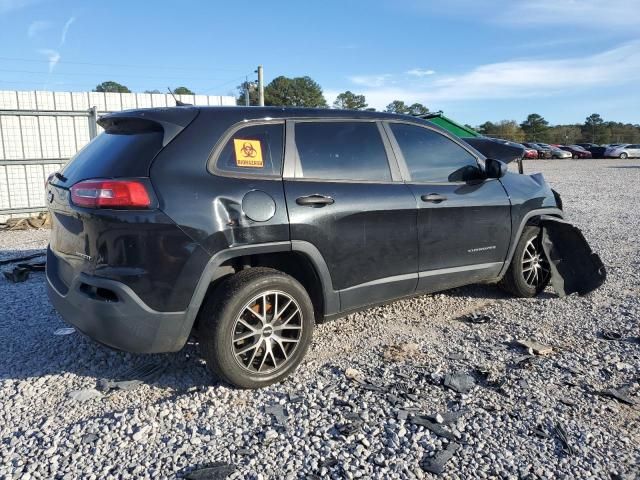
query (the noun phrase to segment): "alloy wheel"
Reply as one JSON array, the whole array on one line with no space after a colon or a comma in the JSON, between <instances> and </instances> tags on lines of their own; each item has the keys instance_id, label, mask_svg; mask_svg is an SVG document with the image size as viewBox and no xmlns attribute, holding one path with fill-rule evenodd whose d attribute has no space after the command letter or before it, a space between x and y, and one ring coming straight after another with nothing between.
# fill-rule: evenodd
<instances>
[{"instance_id":1,"label":"alloy wheel","mask_svg":"<svg viewBox=\"0 0 640 480\"><path fill-rule=\"evenodd\" d=\"M256 374L269 374L281 369L287 364L300 344L303 328L303 319L300 307L293 297L281 291L270 291L259 294L245 305L236 319L232 333L232 341L235 360L242 368Z\"/></svg>"},{"instance_id":2,"label":"alloy wheel","mask_svg":"<svg viewBox=\"0 0 640 480\"><path fill-rule=\"evenodd\" d=\"M550 274L550 269L549 264L543 252L540 236L532 238L528 241L523 252L522 265L522 272L525 283L531 287L537 289L545 285L549 278Z\"/></svg>"}]
</instances>

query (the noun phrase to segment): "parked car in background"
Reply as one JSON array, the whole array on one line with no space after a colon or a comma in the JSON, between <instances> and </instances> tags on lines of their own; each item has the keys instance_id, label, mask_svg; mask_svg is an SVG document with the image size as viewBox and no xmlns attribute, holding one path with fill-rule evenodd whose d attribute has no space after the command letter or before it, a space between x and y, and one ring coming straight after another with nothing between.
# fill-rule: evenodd
<instances>
[{"instance_id":1,"label":"parked car in background","mask_svg":"<svg viewBox=\"0 0 640 480\"><path fill-rule=\"evenodd\" d=\"M522 145L528 148L531 148L536 150L538 154L538 158L547 158L545 159L551 158L551 149L547 147L544 147L537 143L526 142Z\"/></svg>"},{"instance_id":2,"label":"parked car in background","mask_svg":"<svg viewBox=\"0 0 640 480\"><path fill-rule=\"evenodd\" d=\"M559 148L566 151L571 153L573 159L584 159L588 158L589 159L593 158L591 153L585 149L577 145L569 145L567 146L560 146Z\"/></svg>"},{"instance_id":3,"label":"parked car in background","mask_svg":"<svg viewBox=\"0 0 640 480\"><path fill-rule=\"evenodd\" d=\"M561 148L556 147L552 147L551 150L552 158L557 159L563 159L572 158L572 153L568 151L560 149Z\"/></svg>"},{"instance_id":4,"label":"parked car in background","mask_svg":"<svg viewBox=\"0 0 640 480\"><path fill-rule=\"evenodd\" d=\"M579 143L581 144L577 144L577 145L582 147L588 151L592 154L592 158L604 158L604 154L607 147L592 143Z\"/></svg>"},{"instance_id":5,"label":"parked car in background","mask_svg":"<svg viewBox=\"0 0 640 480\"><path fill-rule=\"evenodd\" d=\"M536 149L532 148L525 147L524 156L523 158L530 159L538 159L539 157L538 151Z\"/></svg>"},{"instance_id":6,"label":"parked car in background","mask_svg":"<svg viewBox=\"0 0 640 480\"><path fill-rule=\"evenodd\" d=\"M631 158L635 158L640 157L640 144L621 144L621 145L610 147L605 150L604 156L608 158L618 158L622 159Z\"/></svg>"}]
</instances>

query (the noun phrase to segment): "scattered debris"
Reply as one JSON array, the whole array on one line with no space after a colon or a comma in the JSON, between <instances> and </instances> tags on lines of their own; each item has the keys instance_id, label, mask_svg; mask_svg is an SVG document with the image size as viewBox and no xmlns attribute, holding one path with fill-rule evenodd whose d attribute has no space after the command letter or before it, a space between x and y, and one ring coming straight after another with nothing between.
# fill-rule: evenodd
<instances>
[{"instance_id":1,"label":"scattered debris","mask_svg":"<svg viewBox=\"0 0 640 480\"><path fill-rule=\"evenodd\" d=\"M410 359L414 359L420 355L419 345L415 343L403 343L405 344L392 345L385 348L383 353L383 357L386 361L399 362L403 362Z\"/></svg>"},{"instance_id":2,"label":"scattered debris","mask_svg":"<svg viewBox=\"0 0 640 480\"><path fill-rule=\"evenodd\" d=\"M574 448L570 444L568 440L568 436L566 432L562 426L558 423L553 426L553 432L561 443L562 451L569 455L573 455L576 453Z\"/></svg>"},{"instance_id":3,"label":"scattered debris","mask_svg":"<svg viewBox=\"0 0 640 480\"><path fill-rule=\"evenodd\" d=\"M193 470L185 476L185 479L190 480L224 480L236 470L235 466L222 462L216 462L204 467L200 467Z\"/></svg>"},{"instance_id":4,"label":"scattered debris","mask_svg":"<svg viewBox=\"0 0 640 480\"><path fill-rule=\"evenodd\" d=\"M466 357L464 354L458 353L451 353L453 354L449 354L447 357L448 360L461 361L466 359Z\"/></svg>"},{"instance_id":5,"label":"scattered debris","mask_svg":"<svg viewBox=\"0 0 640 480\"><path fill-rule=\"evenodd\" d=\"M43 252L32 254L26 256L18 257L11 258L3 260L0 260L0 266L2 266L14 263L23 262L46 255L46 252L43 251Z\"/></svg>"},{"instance_id":6,"label":"scattered debris","mask_svg":"<svg viewBox=\"0 0 640 480\"><path fill-rule=\"evenodd\" d=\"M40 262L36 263L21 263L17 264L17 267L20 268L26 269L32 272L44 272L46 269L46 262Z\"/></svg>"},{"instance_id":7,"label":"scattered debris","mask_svg":"<svg viewBox=\"0 0 640 480\"><path fill-rule=\"evenodd\" d=\"M333 382L331 383L330 383L323 388L323 393L329 393L334 390L338 387L338 384L334 382Z\"/></svg>"},{"instance_id":8,"label":"scattered debris","mask_svg":"<svg viewBox=\"0 0 640 480\"><path fill-rule=\"evenodd\" d=\"M622 334L616 331L610 330L604 330L601 332L601 336L603 339L610 340L621 340L622 338Z\"/></svg>"},{"instance_id":9,"label":"scattered debris","mask_svg":"<svg viewBox=\"0 0 640 480\"><path fill-rule=\"evenodd\" d=\"M137 431L132 435L132 439L136 442L138 442L144 439L146 439L147 435L151 430L152 429L151 425L145 425Z\"/></svg>"},{"instance_id":10,"label":"scattered debris","mask_svg":"<svg viewBox=\"0 0 640 480\"><path fill-rule=\"evenodd\" d=\"M415 425L420 425L425 427L433 433L440 437L445 438L452 441L457 441L456 437L450 432L446 430L440 425L432 421L428 417L421 415L414 415L409 418L409 422Z\"/></svg>"},{"instance_id":11,"label":"scattered debris","mask_svg":"<svg viewBox=\"0 0 640 480\"><path fill-rule=\"evenodd\" d=\"M358 382L359 383L363 383L365 382L365 378L364 374L360 371L356 369L352 368L347 368L345 371L345 375L347 379Z\"/></svg>"},{"instance_id":12,"label":"scattered debris","mask_svg":"<svg viewBox=\"0 0 640 480\"><path fill-rule=\"evenodd\" d=\"M576 404L577 403L573 400L565 397L561 398L558 400L563 404L569 406L575 406Z\"/></svg>"},{"instance_id":13,"label":"scattered debris","mask_svg":"<svg viewBox=\"0 0 640 480\"><path fill-rule=\"evenodd\" d=\"M20 283L25 281L29 278L30 270L25 268L18 267L14 267L13 271L7 271L3 272L6 279L14 283Z\"/></svg>"},{"instance_id":14,"label":"scattered debris","mask_svg":"<svg viewBox=\"0 0 640 480\"><path fill-rule=\"evenodd\" d=\"M548 355L553 353L553 347L542 344L534 340L516 340L517 344L526 348L530 355Z\"/></svg>"},{"instance_id":15,"label":"scattered debris","mask_svg":"<svg viewBox=\"0 0 640 480\"><path fill-rule=\"evenodd\" d=\"M8 219L6 223L6 229L15 231L16 230L25 230L46 228L50 228L51 224L51 220L49 214L45 212L41 212L37 217L18 218L12 219Z\"/></svg>"},{"instance_id":16,"label":"scattered debris","mask_svg":"<svg viewBox=\"0 0 640 480\"><path fill-rule=\"evenodd\" d=\"M476 324L484 324L489 322L493 319L487 314L481 314L477 312L473 312L464 319L469 323Z\"/></svg>"},{"instance_id":17,"label":"scattered debris","mask_svg":"<svg viewBox=\"0 0 640 480\"><path fill-rule=\"evenodd\" d=\"M264 410L266 414L272 415L275 419L278 425L285 426L287 421L286 417L286 413L283 406L279 404L274 404L266 406Z\"/></svg>"},{"instance_id":18,"label":"scattered debris","mask_svg":"<svg viewBox=\"0 0 640 480\"><path fill-rule=\"evenodd\" d=\"M75 333L75 328L71 327L63 327L58 329L53 332L53 335L60 336L64 336L69 335Z\"/></svg>"},{"instance_id":19,"label":"scattered debris","mask_svg":"<svg viewBox=\"0 0 640 480\"><path fill-rule=\"evenodd\" d=\"M275 430L271 429L269 429L265 431L264 436L264 441L268 443L278 438L278 434Z\"/></svg>"},{"instance_id":20,"label":"scattered debris","mask_svg":"<svg viewBox=\"0 0 640 480\"><path fill-rule=\"evenodd\" d=\"M92 433L87 433L82 437L81 442L84 444L88 444L96 442L98 440L98 436L96 434Z\"/></svg>"},{"instance_id":21,"label":"scattered debris","mask_svg":"<svg viewBox=\"0 0 640 480\"><path fill-rule=\"evenodd\" d=\"M636 404L636 401L630 397L627 393L626 389L612 389L614 388L598 392L602 395L607 397L612 398L621 402L632 406Z\"/></svg>"},{"instance_id":22,"label":"scattered debris","mask_svg":"<svg viewBox=\"0 0 640 480\"><path fill-rule=\"evenodd\" d=\"M162 374L166 368L166 365L159 363L150 363L133 367L122 374L123 377L131 379L118 381L104 378L97 380L97 389L103 392L107 392L114 390L131 391L143 384L152 382Z\"/></svg>"},{"instance_id":23,"label":"scattered debris","mask_svg":"<svg viewBox=\"0 0 640 480\"><path fill-rule=\"evenodd\" d=\"M427 458L422 461L421 468L424 470L437 475L444 473L446 463L450 461L458 450L461 448L461 445L455 442L450 442L445 449L437 453L432 457Z\"/></svg>"},{"instance_id":24,"label":"scattered debris","mask_svg":"<svg viewBox=\"0 0 640 480\"><path fill-rule=\"evenodd\" d=\"M290 393L288 393L288 399L289 403L302 403L304 399L305 398L301 395Z\"/></svg>"},{"instance_id":25,"label":"scattered debris","mask_svg":"<svg viewBox=\"0 0 640 480\"><path fill-rule=\"evenodd\" d=\"M446 374L444 378L444 386L452 390L462 394L467 393L475 386L475 379L471 376L465 373L459 372L452 374Z\"/></svg>"},{"instance_id":26,"label":"scattered debris","mask_svg":"<svg viewBox=\"0 0 640 480\"><path fill-rule=\"evenodd\" d=\"M72 400L80 402L83 402L102 397L102 393L92 388L88 388L90 389L85 389L73 391L68 394L68 397Z\"/></svg>"},{"instance_id":27,"label":"scattered debris","mask_svg":"<svg viewBox=\"0 0 640 480\"><path fill-rule=\"evenodd\" d=\"M540 438L546 439L550 438L550 436L545 430L544 426L540 425L538 425L534 430L533 428L532 433Z\"/></svg>"}]
</instances>

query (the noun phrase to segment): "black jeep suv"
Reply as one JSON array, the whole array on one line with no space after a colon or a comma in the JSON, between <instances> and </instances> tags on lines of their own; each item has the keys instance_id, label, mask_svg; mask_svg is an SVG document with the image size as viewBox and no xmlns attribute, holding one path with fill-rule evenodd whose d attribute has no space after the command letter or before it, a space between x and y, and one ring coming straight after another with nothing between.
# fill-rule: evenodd
<instances>
[{"instance_id":1,"label":"black jeep suv","mask_svg":"<svg viewBox=\"0 0 640 480\"><path fill-rule=\"evenodd\" d=\"M467 144L428 121L401 115L324 109L179 107L119 112L102 117L98 123L105 130L47 182L47 195L53 224L47 262L48 297L65 320L100 343L132 353L179 351L193 333L208 364L218 377L240 387L257 388L281 380L298 366L310 343L315 322L407 296L443 290L476 282L498 282L516 296L535 296L549 281L549 265L541 248L538 222L542 215L562 216L559 201L540 174L523 175L507 171L506 164L484 157Z\"/></svg>"}]
</instances>

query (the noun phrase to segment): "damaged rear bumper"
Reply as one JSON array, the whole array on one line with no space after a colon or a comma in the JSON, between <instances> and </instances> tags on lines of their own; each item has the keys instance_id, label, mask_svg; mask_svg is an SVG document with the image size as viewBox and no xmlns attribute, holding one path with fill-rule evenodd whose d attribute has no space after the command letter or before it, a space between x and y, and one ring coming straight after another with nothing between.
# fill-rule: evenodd
<instances>
[{"instance_id":1,"label":"damaged rear bumper","mask_svg":"<svg viewBox=\"0 0 640 480\"><path fill-rule=\"evenodd\" d=\"M48 297L55 308L65 321L87 336L102 344L116 349L134 353L158 353L178 351L184 346L190 333L189 324L186 320L186 312L160 312L150 308L128 287L124 283L80 273L72 280L67 288L61 288L62 284L52 263L47 262L46 276ZM104 296L103 291L108 291L110 295Z\"/></svg>"}]
</instances>

